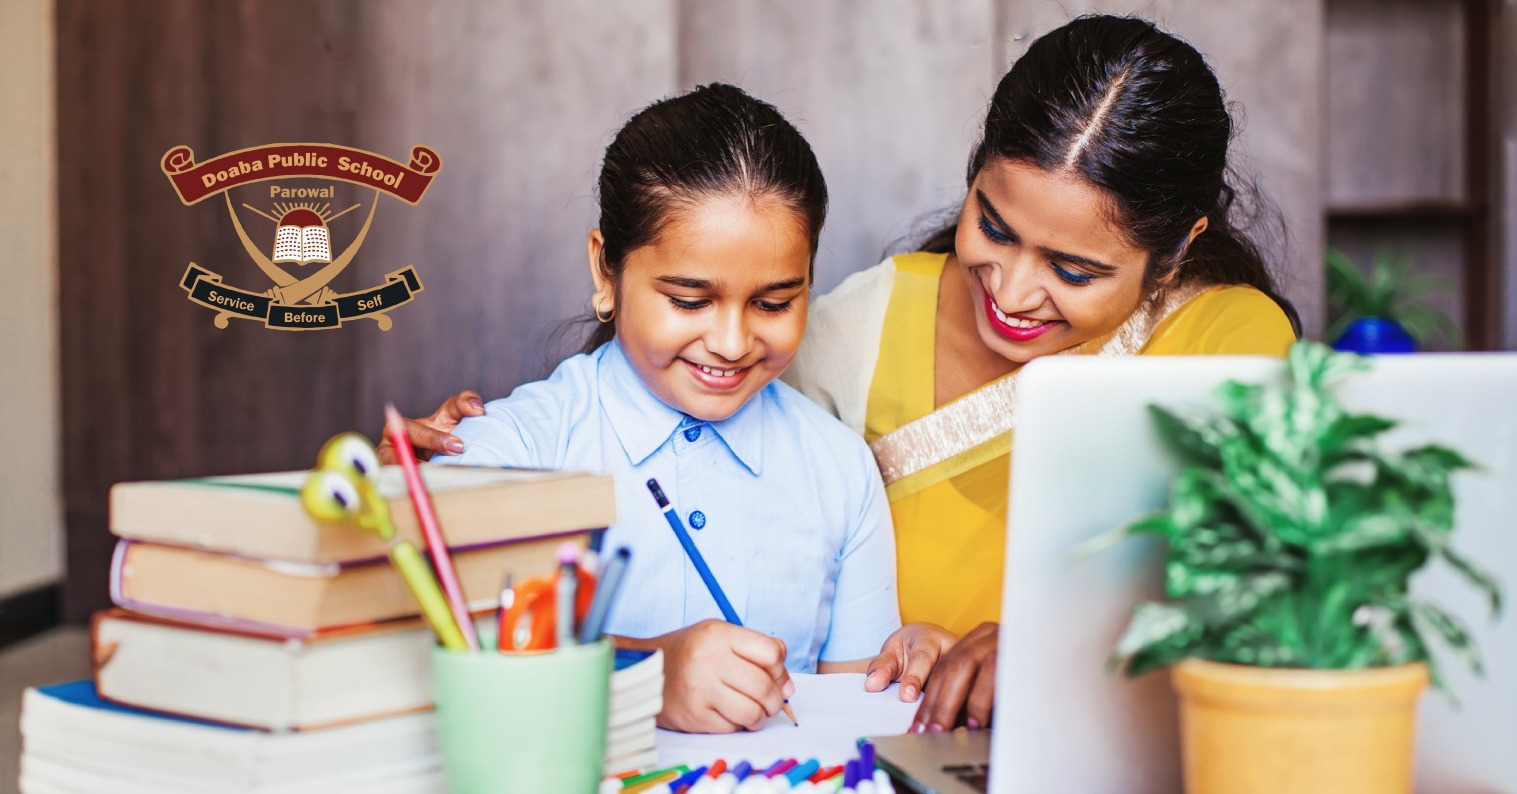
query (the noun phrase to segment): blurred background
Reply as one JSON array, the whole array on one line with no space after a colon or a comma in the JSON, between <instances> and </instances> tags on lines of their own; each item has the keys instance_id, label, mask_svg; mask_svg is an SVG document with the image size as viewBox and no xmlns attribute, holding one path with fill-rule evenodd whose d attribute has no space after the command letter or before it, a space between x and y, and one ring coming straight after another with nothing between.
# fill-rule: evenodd
<instances>
[{"instance_id":1,"label":"blurred background","mask_svg":"<svg viewBox=\"0 0 1517 794\"><path fill-rule=\"evenodd\" d=\"M1278 209L1284 232L1266 235L1280 277L1313 336L1330 329L1328 250L1364 275L1378 268L1453 325L1424 335L1425 349L1517 349L1517 55L1517 5L1510 0L1062 0L735 0L370 2L5 0L0 6L0 272L0 646L61 619L78 622L107 603L107 488L118 481L308 467L327 436L352 427L376 435L386 400L415 417L466 386L493 398L545 373L582 340L590 293L583 239L595 222L594 179L602 150L626 116L650 101L706 81L731 81L780 106L813 142L833 195L816 271L819 293L908 244L962 198L964 165L989 94L1031 39L1086 11L1137 12L1196 44L1216 69L1242 127L1233 162ZM443 156L442 172L418 207L385 200L354 268L333 285L340 293L378 284L383 274L413 264L426 292L393 313L389 332L365 321L322 332L280 333L246 321L215 329L211 312L188 301L178 281L192 260L248 290L261 283L217 201L183 207L159 169L165 151L188 144L201 160L248 146L297 141L334 142L405 160L413 144L429 145Z\"/></svg>"}]
</instances>

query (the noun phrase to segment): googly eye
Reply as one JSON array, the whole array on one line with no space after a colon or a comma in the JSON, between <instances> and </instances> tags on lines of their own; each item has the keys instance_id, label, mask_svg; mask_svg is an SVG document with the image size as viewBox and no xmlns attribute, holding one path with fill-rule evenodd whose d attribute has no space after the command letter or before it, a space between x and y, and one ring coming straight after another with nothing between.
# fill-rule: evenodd
<instances>
[{"instance_id":1,"label":"googly eye","mask_svg":"<svg viewBox=\"0 0 1517 794\"><path fill-rule=\"evenodd\" d=\"M380 467L375 451L369 440L356 433L344 433L330 440L324 447L319 456L319 468L331 471L350 472L357 478L372 480L377 478Z\"/></svg>"},{"instance_id":2,"label":"googly eye","mask_svg":"<svg viewBox=\"0 0 1517 794\"><path fill-rule=\"evenodd\" d=\"M313 472L302 487L301 496L302 505L311 516L319 520L330 521L342 520L356 514L360 510L361 496L350 475L333 471Z\"/></svg>"}]
</instances>

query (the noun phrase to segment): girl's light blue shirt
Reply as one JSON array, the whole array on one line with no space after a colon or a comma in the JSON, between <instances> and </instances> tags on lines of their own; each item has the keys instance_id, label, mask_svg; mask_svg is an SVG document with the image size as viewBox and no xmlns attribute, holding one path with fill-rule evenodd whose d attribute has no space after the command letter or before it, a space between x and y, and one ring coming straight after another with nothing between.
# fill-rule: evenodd
<instances>
[{"instance_id":1,"label":"girl's light blue shirt","mask_svg":"<svg viewBox=\"0 0 1517 794\"><path fill-rule=\"evenodd\" d=\"M656 398L638 377L615 341L564 361L547 380L519 386L509 397L487 403L485 416L464 419L455 432L467 445L462 456L435 459L440 463L584 470L611 473L615 478L618 520L603 539L606 552L625 545L633 551L627 578L608 617L607 633L651 638L722 614L644 484L656 477L745 626L785 640L788 670L814 673L818 661L850 661L874 656L887 636L899 626L893 529L882 482L872 455L860 437L786 384L772 381L725 421L705 422L684 415Z\"/></svg>"}]
</instances>

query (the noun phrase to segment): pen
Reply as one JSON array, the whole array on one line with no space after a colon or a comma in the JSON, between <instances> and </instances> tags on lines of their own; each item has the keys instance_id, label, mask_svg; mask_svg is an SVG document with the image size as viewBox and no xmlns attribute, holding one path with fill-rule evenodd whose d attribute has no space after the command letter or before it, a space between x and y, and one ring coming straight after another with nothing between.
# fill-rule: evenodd
<instances>
[{"instance_id":1,"label":"pen","mask_svg":"<svg viewBox=\"0 0 1517 794\"><path fill-rule=\"evenodd\" d=\"M561 648L576 644L577 640L575 625L575 607L577 602L578 580L577 566L578 550L572 542L566 542L560 546L558 553L558 578L555 590L556 606L555 611L556 621L555 632L556 646Z\"/></svg>"},{"instance_id":2,"label":"pen","mask_svg":"<svg viewBox=\"0 0 1517 794\"><path fill-rule=\"evenodd\" d=\"M626 547L620 547L604 565L583 625L580 630L579 643L584 644L594 642L602 635L605 623L617 591L623 580L629 562L630 552Z\"/></svg>"},{"instance_id":3,"label":"pen","mask_svg":"<svg viewBox=\"0 0 1517 794\"><path fill-rule=\"evenodd\" d=\"M410 498L438 579L447 598L453 617L470 650L479 650L478 638L448 549L440 529L431 500L421 476L415 455L405 434L404 420L392 404L387 404L385 408L386 421L385 432L394 447L403 472Z\"/></svg>"}]
</instances>

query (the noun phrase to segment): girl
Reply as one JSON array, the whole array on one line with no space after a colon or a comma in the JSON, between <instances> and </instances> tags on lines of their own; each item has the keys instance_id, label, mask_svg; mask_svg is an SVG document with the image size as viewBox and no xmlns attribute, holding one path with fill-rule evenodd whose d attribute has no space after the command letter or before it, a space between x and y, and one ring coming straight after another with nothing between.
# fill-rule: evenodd
<instances>
[{"instance_id":1,"label":"girl","mask_svg":"<svg viewBox=\"0 0 1517 794\"><path fill-rule=\"evenodd\" d=\"M524 385L457 426L465 451L443 463L597 470L615 475L619 521L605 536L606 547L628 546L634 557L606 630L624 647L664 649L666 679L662 727L693 732L722 732L761 726L794 690L787 671L860 671L899 623L892 534L881 479L865 444L845 426L775 378L790 365L805 331L812 264L826 209L826 186L808 143L775 109L729 85L711 85L652 105L632 117L607 148L599 180L600 222L587 243L598 328L585 353L564 361L546 381ZM745 626L727 624L644 484L657 478Z\"/></svg>"}]
</instances>

